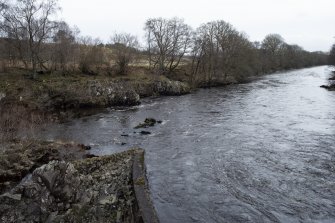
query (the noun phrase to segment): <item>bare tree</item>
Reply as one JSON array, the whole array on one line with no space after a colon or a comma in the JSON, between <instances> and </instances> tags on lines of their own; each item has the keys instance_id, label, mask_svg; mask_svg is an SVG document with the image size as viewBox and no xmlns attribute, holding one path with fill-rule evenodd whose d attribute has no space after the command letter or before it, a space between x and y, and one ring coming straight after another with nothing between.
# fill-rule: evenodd
<instances>
[{"instance_id":1,"label":"bare tree","mask_svg":"<svg viewBox=\"0 0 335 223\"><path fill-rule=\"evenodd\" d=\"M281 46L284 42L284 39L278 34L270 34L266 36L262 43L262 48L267 51L274 55L275 54L278 52Z\"/></svg>"},{"instance_id":2,"label":"bare tree","mask_svg":"<svg viewBox=\"0 0 335 223\"><path fill-rule=\"evenodd\" d=\"M111 41L113 53L114 56L115 54L115 61L118 68L117 72L123 75L128 73L129 71L129 64L134 62L135 61L138 54L139 43L137 37L128 33L118 33L120 34L115 34L111 37Z\"/></svg>"},{"instance_id":3,"label":"bare tree","mask_svg":"<svg viewBox=\"0 0 335 223\"><path fill-rule=\"evenodd\" d=\"M53 40L54 42L52 60L54 64L54 69L56 70L59 66L64 75L68 70L68 64L75 63L75 56L76 48L78 48L76 42L76 36L77 36L79 32L77 28L70 28L68 24L64 22L60 22L59 24L58 22L57 30L54 35Z\"/></svg>"},{"instance_id":4,"label":"bare tree","mask_svg":"<svg viewBox=\"0 0 335 223\"><path fill-rule=\"evenodd\" d=\"M262 43L262 47L261 48L263 52L263 57L265 68L265 70L273 70L271 71L278 70L280 67L280 50L282 49L282 45L285 43L282 37L278 34L268 34L264 39Z\"/></svg>"},{"instance_id":5,"label":"bare tree","mask_svg":"<svg viewBox=\"0 0 335 223\"><path fill-rule=\"evenodd\" d=\"M149 57L149 61L150 67L156 68L160 73L165 74L173 72L179 65L181 60L189 48L191 43L191 39L192 31L191 27L185 24L183 20L177 18L169 19L157 18L147 20L145 26L148 48Z\"/></svg>"},{"instance_id":6,"label":"bare tree","mask_svg":"<svg viewBox=\"0 0 335 223\"><path fill-rule=\"evenodd\" d=\"M226 83L228 76L235 76L235 78L246 71L248 67L253 62L250 60L251 54L254 58L254 49L253 45L244 34L238 32L228 23L221 20L219 21L215 21L204 24L197 29L195 40L193 41L192 60L192 70L191 74L192 79L199 74L204 77L205 81L210 86L215 79L216 83L221 82Z\"/></svg>"},{"instance_id":7,"label":"bare tree","mask_svg":"<svg viewBox=\"0 0 335 223\"><path fill-rule=\"evenodd\" d=\"M36 77L37 66L43 67L46 61L41 58L40 54L44 45L43 44L51 40L52 34L57 23L50 19L60 9L57 5L57 0L13 0L8 3L6 9L1 11L1 17L2 19L0 29L5 33L7 38L11 40L11 44L18 52L20 58L27 68L29 64L31 65L33 77Z\"/></svg>"},{"instance_id":8,"label":"bare tree","mask_svg":"<svg viewBox=\"0 0 335 223\"><path fill-rule=\"evenodd\" d=\"M190 54L192 59L191 68L189 79L189 83L193 86L195 87L198 81L198 76L200 72L201 66L203 62L203 58L205 53L205 43L203 39L198 36L198 33L195 34L192 41L193 44L192 49Z\"/></svg>"},{"instance_id":9,"label":"bare tree","mask_svg":"<svg viewBox=\"0 0 335 223\"><path fill-rule=\"evenodd\" d=\"M7 8L7 2L4 0L0 0L0 13L3 13L1 12Z\"/></svg>"},{"instance_id":10,"label":"bare tree","mask_svg":"<svg viewBox=\"0 0 335 223\"><path fill-rule=\"evenodd\" d=\"M215 22L210 22L205 24L204 24L197 29L197 36L198 40L197 41L202 45L202 49L203 53L201 58L199 58L201 62L201 72L204 76L206 80L206 82L210 84L211 83L214 76L218 76L217 75L219 64L219 59L220 49L217 37L217 31Z\"/></svg>"},{"instance_id":11,"label":"bare tree","mask_svg":"<svg viewBox=\"0 0 335 223\"><path fill-rule=\"evenodd\" d=\"M87 74L93 75L97 75L101 69L103 65L107 63L105 55L104 46L99 38L93 39L92 37L86 36L88 37L81 37L80 42L79 40L80 46L80 51L79 68L82 73Z\"/></svg>"},{"instance_id":12,"label":"bare tree","mask_svg":"<svg viewBox=\"0 0 335 223\"><path fill-rule=\"evenodd\" d=\"M279 51L278 55L280 58L280 68L282 69L286 69L299 68L303 67L303 62L302 60L304 52L303 48L297 45L290 45L286 43L282 43L280 48Z\"/></svg>"}]
</instances>

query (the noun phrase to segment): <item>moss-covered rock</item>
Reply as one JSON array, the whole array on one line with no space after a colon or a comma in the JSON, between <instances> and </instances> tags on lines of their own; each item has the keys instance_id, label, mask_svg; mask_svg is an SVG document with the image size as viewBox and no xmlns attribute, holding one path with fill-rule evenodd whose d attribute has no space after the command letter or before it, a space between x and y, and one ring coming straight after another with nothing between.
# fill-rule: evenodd
<instances>
[{"instance_id":1,"label":"moss-covered rock","mask_svg":"<svg viewBox=\"0 0 335 223\"><path fill-rule=\"evenodd\" d=\"M153 118L146 118L144 122L139 124L133 128L137 129L142 128L146 128L154 126L157 122L158 121Z\"/></svg>"}]
</instances>

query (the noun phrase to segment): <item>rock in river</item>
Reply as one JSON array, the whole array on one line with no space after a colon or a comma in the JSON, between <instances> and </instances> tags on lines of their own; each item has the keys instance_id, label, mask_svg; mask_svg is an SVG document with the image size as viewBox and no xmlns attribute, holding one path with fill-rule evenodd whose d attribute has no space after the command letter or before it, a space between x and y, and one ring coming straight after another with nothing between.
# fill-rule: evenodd
<instances>
[{"instance_id":1,"label":"rock in river","mask_svg":"<svg viewBox=\"0 0 335 223\"><path fill-rule=\"evenodd\" d=\"M154 126L157 122L155 119L151 118L146 118L144 122L142 123L141 123L135 127L135 129L144 128L146 128Z\"/></svg>"}]
</instances>

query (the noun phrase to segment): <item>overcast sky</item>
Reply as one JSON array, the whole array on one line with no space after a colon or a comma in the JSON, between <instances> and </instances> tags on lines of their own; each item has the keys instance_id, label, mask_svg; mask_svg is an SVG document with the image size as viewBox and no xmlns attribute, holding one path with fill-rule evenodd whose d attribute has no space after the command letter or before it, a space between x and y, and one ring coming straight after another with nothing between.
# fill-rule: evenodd
<instances>
[{"instance_id":1,"label":"overcast sky","mask_svg":"<svg viewBox=\"0 0 335 223\"><path fill-rule=\"evenodd\" d=\"M328 51L335 40L335 0L188 0L115 0L59 0L62 10L59 16L71 25L77 25L81 31L81 35L89 35L95 37L99 37L106 42L114 32L129 32L137 35L142 38L144 36L143 27L146 19L154 17L163 17L167 18L176 17L184 18L185 22L195 28L204 23L214 20L224 20L230 23L238 30L247 33L251 41L261 41L268 33L277 33L281 35L287 43L295 43L310 51L318 51L316 50Z\"/></svg>"}]
</instances>

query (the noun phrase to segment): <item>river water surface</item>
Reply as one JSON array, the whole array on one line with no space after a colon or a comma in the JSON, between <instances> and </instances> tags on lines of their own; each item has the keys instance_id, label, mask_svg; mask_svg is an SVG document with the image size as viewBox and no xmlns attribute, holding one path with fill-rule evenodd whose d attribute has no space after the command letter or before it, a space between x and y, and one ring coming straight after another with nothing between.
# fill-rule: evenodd
<instances>
[{"instance_id":1,"label":"river water surface","mask_svg":"<svg viewBox=\"0 0 335 223\"><path fill-rule=\"evenodd\" d=\"M267 75L248 83L221 88L203 89L188 95L177 97L164 97L153 99L147 99L138 107L126 110L114 110L79 119L63 124L49 127L42 134L44 139L55 140L69 140L91 144L93 153L101 155L122 151L130 147L140 147L146 150L147 175L154 204L161 222L165 223L182 222L335 222L335 93L318 87L327 82L330 72L327 67L317 67ZM147 117L152 117L164 122L148 129L153 134L146 136L134 132L133 128ZM120 136L127 133L128 137Z\"/></svg>"}]
</instances>

